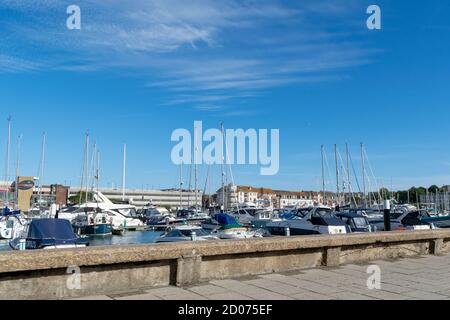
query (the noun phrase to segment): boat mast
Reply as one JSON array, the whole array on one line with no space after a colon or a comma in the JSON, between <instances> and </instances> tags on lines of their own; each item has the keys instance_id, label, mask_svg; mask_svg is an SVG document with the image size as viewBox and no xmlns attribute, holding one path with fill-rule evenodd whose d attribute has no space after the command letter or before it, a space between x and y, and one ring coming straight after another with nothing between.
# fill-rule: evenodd
<instances>
[{"instance_id":1,"label":"boat mast","mask_svg":"<svg viewBox=\"0 0 450 320\"><path fill-rule=\"evenodd\" d=\"M89 150L90 138L88 133L86 136L86 142L85 161L85 178L86 182L85 191L85 201L87 204L88 200L89 184Z\"/></svg>"},{"instance_id":2,"label":"boat mast","mask_svg":"<svg viewBox=\"0 0 450 320\"><path fill-rule=\"evenodd\" d=\"M18 187L19 185L20 164L20 154L21 150L22 134L20 134L18 138L17 151L16 168L15 191L15 202L17 207L18 207L19 189Z\"/></svg>"},{"instance_id":3,"label":"boat mast","mask_svg":"<svg viewBox=\"0 0 450 320\"><path fill-rule=\"evenodd\" d=\"M83 155L82 166L80 183L79 198L79 204L81 204L82 198L82 194L84 186L85 168L86 164L87 150L88 146L87 145L88 137L88 133L86 133L85 138L84 150Z\"/></svg>"},{"instance_id":4,"label":"boat mast","mask_svg":"<svg viewBox=\"0 0 450 320\"><path fill-rule=\"evenodd\" d=\"M324 145L322 145L321 148L321 152L322 176L322 183L323 201L323 205L327 204L326 203L326 193L325 174L324 157Z\"/></svg>"},{"instance_id":5,"label":"boat mast","mask_svg":"<svg viewBox=\"0 0 450 320\"><path fill-rule=\"evenodd\" d=\"M340 205L340 194L339 177L339 170L338 161L337 150L337 146L335 143L334 148L335 157L336 175L336 181L337 199L337 204Z\"/></svg>"},{"instance_id":6,"label":"boat mast","mask_svg":"<svg viewBox=\"0 0 450 320\"><path fill-rule=\"evenodd\" d=\"M125 197L126 179L126 160L127 146L128 145L124 144L123 149L123 166L122 183L122 201L125 201Z\"/></svg>"},{"instance_id":7,"label":"boat mast","mask_svg":"<svg viewBox=\"0 0 450 320\"><path fill-rule=\"evenodd\" d=\"M352 199L352 192L350 174L350 160L348 143L346 143L346 157L347 175L348 191L349 201L351 205Z\"/></svg>"},{"instance_id":8,"label":"boat mast","mask_svg":"<svg viewBox=\"0 0 450 320\"><path fill-rule=\"evenodd\" d=\"M365 144L361 143L361 157L363 182L363 201L365 209L367 209L367 205L366 188L366 178L365 168L364 149L364 145Z\"/></svg>"},{"instance_id":9,"label":"boat mast","mask_svg":"<svg viewBox=\"0 0 450 320\"><path fill-rule=\"evenodd\" d=\"M205 186L203 191L203 195L206 195L208 187L210 172L211 165L209 164L207 168L207 170L205 182ZM210 204L210 200L208 195L208 205ZM202 209L203 207L203 199L202 201ZM206 207L205 208L206 210Z\"/></svg>"},{"instance_id":10,"label":"boat mast","mask_svg":"<svg viewBox=\"0 0 450 320\"><path fill-rule=\"evenodd\" d=\"M7 207L9 203L9 187L10 187L8 183L9 175L9 168L10 154L11 134L11 117L10 115L7 119L8 123L7 146L6 153L5 173L5 182L6 186L5 197L5 201L4 205Z\"/></svg>"},{"instance_id":11,"label":"boat mast","mask_svg":"<svg viewBox=\"0 0 450 320\"><path fill-rule=\"evenodd\" d=\"M182 196L183 192L183 162L181 162L180 167L180 210L182 209L183 205L183 194Z\"/></svg>"},{"instance_id":12,"label":"boat mast","mask_svg":"<svg viewBox=\"0 0 450 320\"><path fill-rule=\"evenodd\" d=\"M47 133L43 132L42 139L41 152L41 156L39 168L39 187L38 191L39 207L41 206L42 202L42 182L44 174L45 153L46 138L46 134Z\"/></svg>"},{"instance_id":13,"label":"boat mast","mask_svg":"<svg viewBox=\"0 0 450 320\"><path fill-rule=\"evenodd\" d=\"M191 150L191 159L189 167L189 176L188 193L188 210L191 206L191 202L192 184L192 165L193 155Z\"/></svg>"},{"instance_id":14,"label":"boat mast","mask_svg":"<svg viewBox=\"0 0 450 320\"><path fill-rule=\"evenodd\" d=\"M94 176L96 180L96 189L94 194L96 195L95 197L97 204L97 208L99 205L99 201L97 193L98 193L99 189L100 170L100 153L101 152L97 151L96 156L96 167L95 176Z\"/></svg>"},{"instance_id":15,"label":"boat mast","mask_svg":"<svg viewBox=\"0 0 450 320\"><path fill-rule=\"evenodd\" d=\"M197 142L197 138L195 135L194 140L195 140L194 143L194 188L195 202L195 206L196 212L198 209L198 181L197 168L198 170L197 163L197 157L198 147ZM197 132L196 128L195 127L195 132Z\"/></svg>"},{"instance_id":16,"label":"boat mast","mask_svg":"<svg viewBox=\"0 0 450 320\"><path fill-rule=\"evenodd\" d=\"M91 175L92 179L91 190L92 194L95 190L96 183L97 157L97 145L98 144L94 143L92 156L91 165Z\"/></svg>"},{"instance_id":17,"label":"boat mast","mask_svg":"<svg viewBox=\"0 0 450 320\"><path fill-rule=\"evenodd\" d=\"M225 200L226 200L225 189L225 175L226 175L224 167L225 166L225 162L224 145L226 141L225 140L224 125L222 121L221 125L222 139L223 146L222 144L222 161L221 166L222 174L221 172L222 178L221 176L222 193L222 197L223 211L227 210L226 209L226 205Z\"/></svg>"}]
</instances>

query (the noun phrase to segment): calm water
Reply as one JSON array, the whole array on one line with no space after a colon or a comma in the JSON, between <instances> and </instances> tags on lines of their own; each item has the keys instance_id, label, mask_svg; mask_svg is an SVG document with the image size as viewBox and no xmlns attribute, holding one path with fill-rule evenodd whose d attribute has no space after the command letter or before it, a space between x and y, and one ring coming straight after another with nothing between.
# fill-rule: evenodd
<instances>
[{"instance_id":1,"label":"calm water","mask_svg":"<svg viewBox=\"0 0 450 320\"><path fill-rule=\"evenodd\" d=\"M99 236L94 237L90 237L90 246L120 245L133 244L143 244L154 243L164 232L146 231L137 231L135 232L125 232L123 236L115 236L117 235L99 237ZM5 251L10 250L7 240L0 240L0 251Z\"/></svg>"}]
</instances>

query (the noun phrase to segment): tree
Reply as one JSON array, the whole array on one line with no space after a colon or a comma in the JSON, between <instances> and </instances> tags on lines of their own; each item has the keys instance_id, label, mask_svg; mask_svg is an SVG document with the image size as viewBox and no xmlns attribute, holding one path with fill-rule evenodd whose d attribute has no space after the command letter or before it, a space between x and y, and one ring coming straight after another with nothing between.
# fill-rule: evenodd
<instances>
[{"instance_id":1,"label":"tree","mask_svg":"<svg viewBox=\"0 0 450 320\"><path fill-rule=\"evenodd\" d=\"M440 189L437 185L433 185L428 188L428 192L433 193L437 193L441 190Z\"/></svg>"},{"instance_id":2,"label":"tree","mask_svg":"<svg viewBox=\"0 0 450 320\"><path fill-rule=\"evenodd\" d=\"M76 205L84 203L86 200L86 192L84 191L80 191L82 192L78 192L77 194L72 196L68 198L68 202L73 205ZM88 192L87 195L88 202L93 200L93 196L92 192Z\"/></svg>"}]
</instances>

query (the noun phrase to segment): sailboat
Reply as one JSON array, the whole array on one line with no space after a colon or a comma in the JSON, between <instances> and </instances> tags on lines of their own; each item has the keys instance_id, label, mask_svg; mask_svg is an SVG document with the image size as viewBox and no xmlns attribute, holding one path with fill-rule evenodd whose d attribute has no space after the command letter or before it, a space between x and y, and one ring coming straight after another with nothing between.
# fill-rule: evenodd
<instances>
[{"instance_id":1,"label":"sailboat","mask_svg":"<svg viewBox=\"0 0 450 320\"><path fill-rule=\"evenodd\" d=\"M32 205L32 206L28 212L28 217L46 218L50 218L50 204L43 200L42 193L42 186L44 174L45 157L46 139L47 137L45 132L43 132L42 136L40 160L38 170L38 179L37 192L38 190L37 198Z\"/></svg>"},{"instance_id":2,"label":"sailboat","mask_svg":"<svg viewBox=\"0 0 450 320\"><path fill-rule=\"evenodd\" d=\"M85 206L75 211L76 217L72 221L72 225L76 233L80 235L112 235L112 218L100 208L97 200L97 207L93 207ZM95 185L98 191L99 175L99 159L100 155L97 149L97 145L95 143L93 152L91 165L94 182L92 184L91 192L94 193ZM88 196L88 189L89 179L88 175L89 165L89 134L86 134L84 172L86 175L86 203Z\"/></svg>"},{"instance_id":3,"label":"sailboat","mask_svg":"<svg viewBox=\"0 0 450 320\"><path fill-rule=\"evenodd\" d=\"M2 209L0 217L0 239L11 239L15 237L21 233L27 223L26 219L22 216L21 212L17 207L17 198L14 204L15 208L9 208L10 192L10 187L11 186L7 185L5 189L4 207ZM5 182L8 184L9 174L10 149L11 143L11 117L9 117L8 120L7 148L6 153L5 176ZM14 187L17 189L17 186Z\"/></svg>"}]
</instances>

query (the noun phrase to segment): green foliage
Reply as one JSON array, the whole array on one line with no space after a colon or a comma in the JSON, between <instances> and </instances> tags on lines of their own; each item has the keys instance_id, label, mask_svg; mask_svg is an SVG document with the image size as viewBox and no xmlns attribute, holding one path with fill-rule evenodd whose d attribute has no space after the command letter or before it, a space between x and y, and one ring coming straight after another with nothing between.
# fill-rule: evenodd
<instances>
[{"instance_id":1,"label":"green foliage","mask_svg":"<svg viewBox=\"0 0 450 320\"><path fill-rule=\"evenodd\" d=\"M69 203L73 205L77 205L86 202L86 192L84 191L82 191L68 198ZM93 201L93 194L92 192L88 192L87 195L87 201Z\"/></svg>"}]
</instances>

